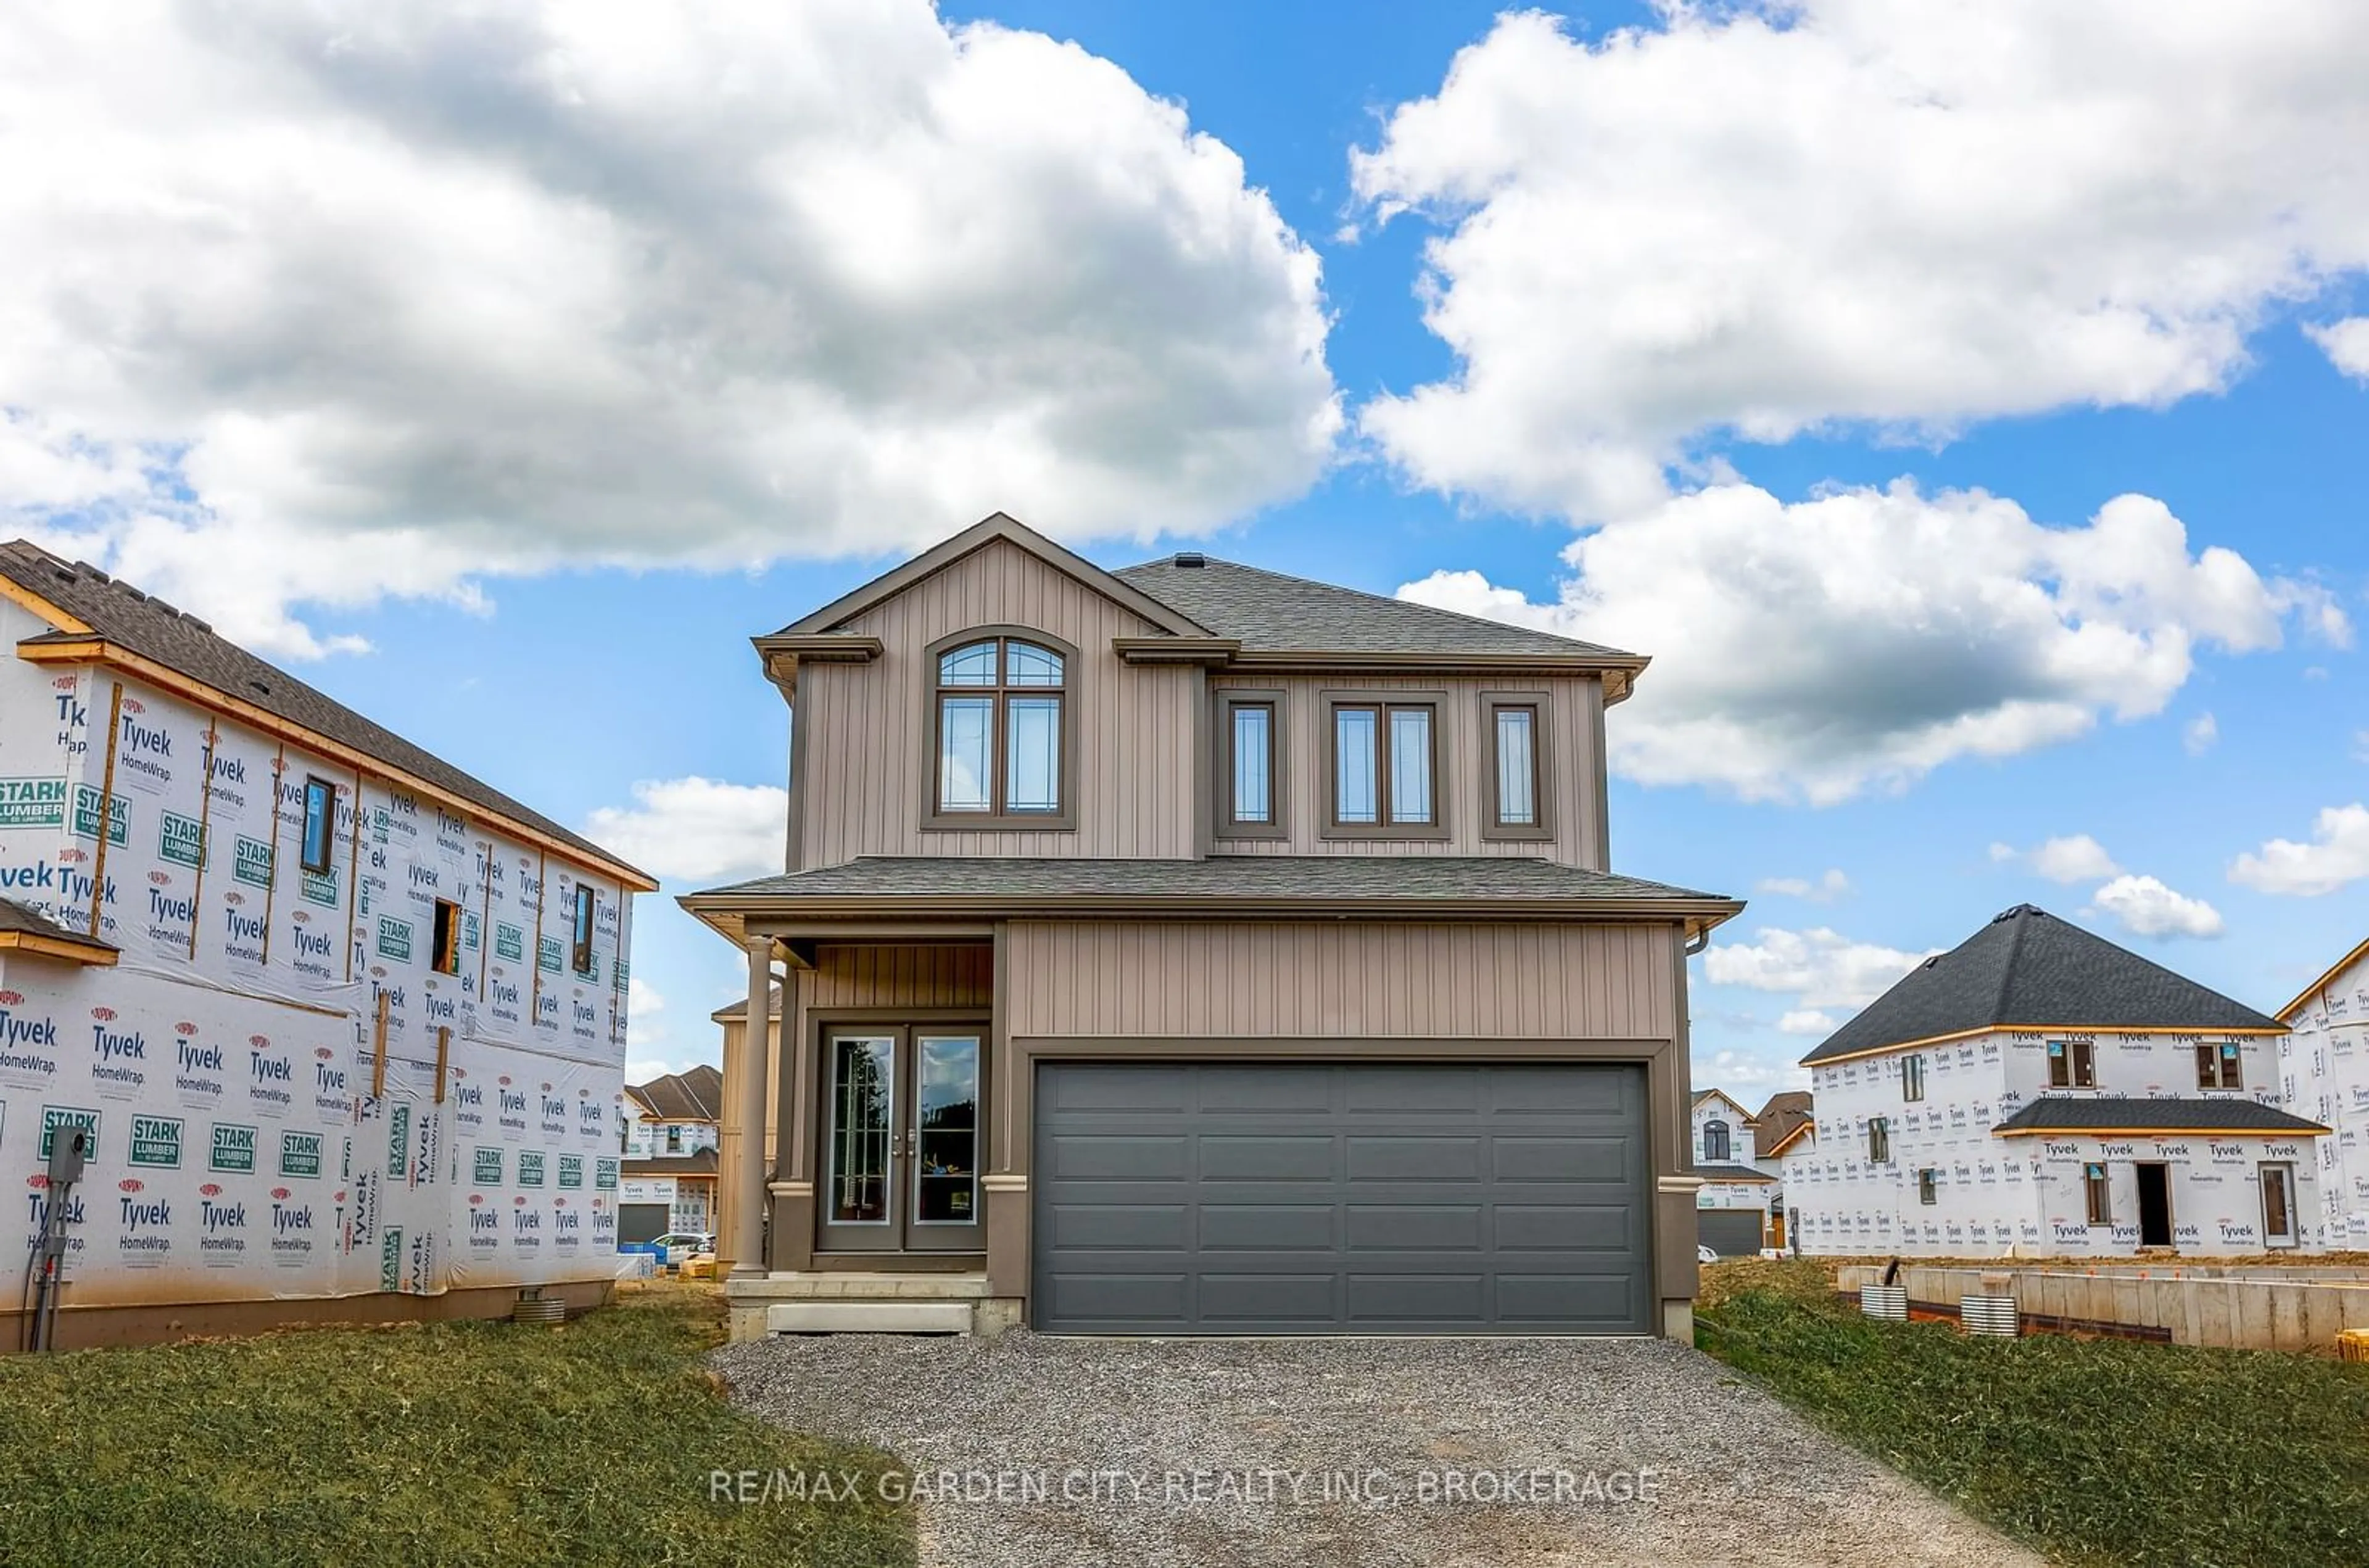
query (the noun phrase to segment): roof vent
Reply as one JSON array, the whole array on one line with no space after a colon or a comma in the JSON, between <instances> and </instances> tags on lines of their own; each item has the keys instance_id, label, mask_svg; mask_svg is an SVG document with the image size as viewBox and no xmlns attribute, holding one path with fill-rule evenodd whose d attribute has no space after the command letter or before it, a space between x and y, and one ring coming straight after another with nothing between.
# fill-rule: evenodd
<instances>
[{"instance_id":1,"label":"roof vent","mask_svg":"<svg viewBox=\"0 0 2369 1568\"><path fill-rule=\"evenodd\" d=\"M147 597L143 591L127 583L118 583L118 587L122 593L136 601L144 602Z\"/></svg>"},{"instance_id":2,"label":"roof vent","mask_svg":"<svg viewBox=\"0 0 2369 1568\"><path fill-rule=\"evenodd\" d=\"M1179 552L1173 557L1173 565L1181 569L1199 569L1206 567L1207 559L1204 554L1197 552Z\"/></svg>"},{"instance_id":3,"label":"roof vent","mask_svg":"<svg viewBox=\"0 0 2369 1568\"><path fill-rule=\"evenodd\" d=\"M269 694L271 689L264 681L250 679L247 682L250 688L262 694Z\"/></svg>"},{"instance_id":4,"label":"roof vent","mask_svg":"<svg viewBox=\"0 0 2369 1568\"><path fill-rule=\"evenodd\" d=\"M101 582L107 582L111 580L107 573L85 561L77 560L74 564L74 569L95 580Z\"/></svg>"},{"instance_id":5,"label":"roof vent","mask_svg":"<svg viewBox=\"0 0 2369 1568\"><path fill-rule=\"evenodd\" d=\"M210 623L183 612L182 617L187 623L201 633L212 634L213 629Z\"/></svg>"}]
</instances>

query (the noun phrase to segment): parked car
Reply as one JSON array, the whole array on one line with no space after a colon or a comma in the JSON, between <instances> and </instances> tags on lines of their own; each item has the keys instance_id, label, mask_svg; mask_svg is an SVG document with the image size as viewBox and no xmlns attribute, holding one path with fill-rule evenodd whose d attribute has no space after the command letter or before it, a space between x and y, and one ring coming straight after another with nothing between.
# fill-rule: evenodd
<instances>
[{"instance_id":1,"label":"parked car","mask_svg":"<svg viewBox=\"0 0 2369 1568\"><path fill-rule=\"evenodd\" d=\"M648 1242L620 1244L617 1250L622 1253L644 1253L655 1256L658 1268L675 1271L695 1255L705 1253L712 1256L715 1240L711 1234L695 1232L669 1232Z\"/></svg>"},{"instance_id":2,"label":"parked car","mask_svg":"<svg viewBox=\"0 0 2369 1568\"><path fill-rule=\"evenodd\" d=\"M1698 1244L1698 1261L1701 1264L1709 1264L1720 1261L1720 1254L1712 1248L1706 1244Z\"/></svg>"}]
</instances>

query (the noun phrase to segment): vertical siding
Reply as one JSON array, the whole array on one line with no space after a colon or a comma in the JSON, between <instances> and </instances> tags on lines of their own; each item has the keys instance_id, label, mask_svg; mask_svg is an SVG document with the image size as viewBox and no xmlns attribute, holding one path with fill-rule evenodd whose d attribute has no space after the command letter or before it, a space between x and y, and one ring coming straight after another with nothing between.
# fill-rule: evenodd
<instances>
[{"instance_id":1,"label":"vertical siding","mask_svg":"<svg viewBox=\"0 0 2369 1568\"><path fill-rule=\"evenodd\" d=\"M1602 764L1596 739L1600 682L1594 677L1511 678L1361 677L1345 674L1276 677L1229 674L1212 680L1212 691L1237 689L1283 692L1285 839L1219 841L1215 853L1225 854L1430 854L1540 857L1591 869L1607 869L1603 841ZM1443 840L1326 839L1321 835L1326 813L1325 780L1330 740L1324 722L1326 692L1436 693L1441 699L1436 737L1437 794L1450 834ZM1553 838L1546 841L1494 841L1483 837L1494 736L1483 723L1484 692L1543 693L1541 750L1548 761L1547 802Z\"/></svg>"},{"instance_id":2,"label":"vertical siding","mask_svg":"<svg viewBox=\"0 0 2369 1568\"><path fill-rule=\"evenodd\" d=\"M1369 1036L1665 1040L1676 1037L1681 999L1674 994L1676 926L1437 923L1265 922L1027 922L1008 928L1006 1031L1017 1036L1274 1037Z\"/></svg>"},{"instance_id":3,"label":"vertical siding","mask_svg":"<svg viewBox=\"0 0 2369 1568\"><path fill-rule=\"evenodd\" d=\"M871 665L811 664L800 672L796 722L801 726L803 861L807 867L838 864L862 854L1150 858L1190 857L1196 853L1194 746L1199 676L1194 669L1126 666L1110 649L1113 636L1150 635L1157 630L1127 609L1009 544L998 540L845 624L847 632L880 637L887 651ZM986 624L1036 627L1078 648L1065 715L1077 752L1075 831L922 831L933 766L927 732L934 681L924 650L937 639Z\"/></svg>"}]
</instances>

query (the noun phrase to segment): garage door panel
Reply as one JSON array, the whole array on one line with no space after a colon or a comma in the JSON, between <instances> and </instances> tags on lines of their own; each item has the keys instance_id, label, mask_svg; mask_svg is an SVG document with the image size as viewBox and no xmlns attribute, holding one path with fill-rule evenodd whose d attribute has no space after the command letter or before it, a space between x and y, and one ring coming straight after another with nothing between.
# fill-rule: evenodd
<instances>
[{"instance_id":1,"label":"garage door panel","mask_svg":"<svg viewBox=\"0 0 2369 1568\"><path fill-rule=\"evenodd\" d=\"M1650 1325L1643 1071L1627 1064L1210 1063L1050 1063L1039 1068L1034 1186L1036 1325L1057 1332L1271 1333L1640 1333ZM1132 1072L1159 1079L1156 1091L1136 1092L1123 1081ZM1090 1093L1070 1092L1071 1073L1093 1079Z\"/></svg>"},{"instance_id":2,"label":"garage door panel","mask_svg":"<svg viewBox=\"0 0 2369 1568\"><path fill-rule=\"evenodd\" d=\"M1203 1272L1198 1280L1200 1318L1210 1324L1298 1322L1326 1325L1338 1319L1338 1281L1333 1274L1276 1274Z\"/></svg>"},{"instance_id":3,"label":"garage door panel","mask_svg":"<svg viewBox=\"0 0 2369 1568\"><path fill-rule=\"evenodd\" d=\"M1254 1205L1204 1203L1199 1209L1199 1246L1204 1253L1235 1250L1330 1253L1338 1243L1338 1210L1326 1202L1298 1204L1278 1202Z\"/></svg>"},{"instance_id":4,"label":"garage door panel","mask_svg":"<svg viewBox=\"0 0 2369 1568\"><path fill-rule=\"evenodd\" d=\"M1432 1251L1481 1252L1485 1244L1486 1216L1479 1204L1450 1206L1372 1205L1353 1203L1346 1207L1346 1246L1353 1252Z\"/></svg>"},{"instance_id":5,"label":"garage door panel","mask_svg":"<svg viewBox=\"0 0 2369 1568\"><path fill-rule=\"evenodd\" d=\"M1347 1139L1346 1173L1350 1181L1478 1182L1482 1170L1482 1140L1472 1135L1414 1137L1351 1133Z\"/></svg>"},{"instance_id":6,"label":"garage door panel","mask_svg":"<svg viewBox=\"0 0 2369 1568\"><path fill-rule=\"evenodd\" d=\"M1204 1182L1331 1181L1335 1164L1335 1140L1328 1135L1202 1136L1196 1139L1199 1175Z\"/></svg>"}]
</instances>

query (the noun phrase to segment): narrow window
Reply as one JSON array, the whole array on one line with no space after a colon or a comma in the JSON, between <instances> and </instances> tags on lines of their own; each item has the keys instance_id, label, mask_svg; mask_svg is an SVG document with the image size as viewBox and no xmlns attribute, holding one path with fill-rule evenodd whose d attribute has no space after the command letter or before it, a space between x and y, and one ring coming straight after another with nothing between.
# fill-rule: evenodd
<instances>
[{"instance_id":1,"label":"narrow window","mask_svg":"<svg viewBox=\"0 0 2369 1568\"><path fill-rule=\"evenodd\" d=\"M1485 833L1493 838L1542 839L1546 836L1544 755L1540 734L1542 723L1540 704L1493 699L1486 704L1490 809Z\"/></svg>"},{"instance_id":2,"label":"narrow window","mask_svg":"<svg viewBox=\"0 0 2369 1568\"><path fill-rule=\"evenodd\" d=\"M301 847L301 862L303 871L319 875L328 875L333 871L337 787L333 783L315 777L307 777L304 793L304 816Z\"/></svg>"},{"instance_id":3,"label":"narrow window","mask_svg":"<svg viewBox=\"0 0 2369 1568\"><path fill-rule=\"evenodd\" d=\"M680 1126L670 1125L665 1128L666 1153L678 1154L682 1151L683 1130Z\"/></svg>"},{"instance_id":4,"label":"narrow window","mask_svg":"<svg viewBox=\"0 0 2369 1568\"><path fill-rule=\"evenodd\" d=\"M1434 828L1437 823L1436 767L1433 704L1343 703L1333 707L1333 825L1337 828L1371 830L1386 835L1396 830Z\"/></svg>"},{"instance_id":5,"label":"narrow window","mask_svg":"<svg viewBox=\"0 0 2369 1568\"><path fill-rule=\"evenodd\" d=\"M574 889L571 966L578 976L589 976L594 970L593 945L595 916L595 888L588 884L578 883Z\"/></svg>"},{"instance_id":6,"label":"narrow window","mask_svg":"<svg viewBox=\"0 0 2369 1568\"><path fill-rule=\"evenodd\" d=\"M458 904L439 898L435 903L433 932L433 967L439 972L448 975L459 974L462 926L461 911Z\"/></svg>"},{"instance_id":7,"label":"narrow window","mask_svg":"<svg viewBox=\"0 0 2369 1568\"><path fill-rule=\"evenodd\" d=\"M2292 1245L2296 1242L2292 1189L2292 1167L2283 1163L2264 1163L2260 1166L2265 1245Z\"/></svg>"},{"instance_id":8,"label":"narrow window","mask_svg":"<svg viewBox=\"0 0 2369 1568\"><path fill-rule=\"evenodd\" d=\"M1723 1162L1731 1160L1731 1128L1723 1120L1711 1120L1703 1125L1703 1158L1705 1162Z\"/></svg>"},{"instance_id":9,"label":"narrow window","mask_svg":"<svg viewBox=\"0 0 2369 1568\"><path fill-rule=\"evenodd\" d=\"M2084 1165L2084 1184L2086 1192L2088 1222L2092 1225L2107 1225L2112 1223L2107 1166L2100 1162L2089 1162Z\"/></svg>"},{"instance_id":10,"label":"narrow window","mask_svg":"<svg viewBox=\"0 0 2369 1568\"><path fill-rule=\"evenodd\" d=\"M2240 1047L2234 1042L2201 1045L2195 1047L2198 1071L2198 1087L2204 1089L2238 1089L2242 1087L2241 1055Z\"/></svg>"},{"instance_id":11,"label":"narrow window","mask_svg":"<svg viewBox=\"0 0 2369 1568\"><path fill-rule=\"evenodd\" d=\"M1938 1201L1938 1171L1934 1168L1923 1168L1917 1173L1919 1202L1926 1206L1936 1206Z\"/></svg>"},{"instance_id":12,"label":"narrow window","mask_svg":"<svg viewBox=\"0 0 2369 1568\"><path fill-rule=\"evenodd\" d=\"M1273 699L1249 700L1225 698L1221 709L1224 726L1226 807L1222 826L1231 830L1273 830L1279 825L1277 793L1276 704Z\"/></svg>"},{"instance_id":13,"label":"narrow window","mask_svg":"<svg viewBox=\"0 0 2369 1568\"><path fill-rule=\"evenodd\" d=\"M1055 817L1064 810L1066 663L1063 654L1017 638L990 637L946 651L937 660L935 716L938 761L933 813L940 816Z\"/></svg>"},{"instance_id":14,"label":"narrow window","mask_svg":"<svg viewBox=\"0 0 2369 1568\"><path fill-rule=\"evenodd\" d=\"M2094 1043L2087 1040L2053 1041L2048 1044L2049 1082L2051 1087L2089 1088L2095 1086Z\"/></svg>"},{"instance_id":15,"label":"narrow window","mask_svg":"<svg viewBox=\"0 0 2369 1568\"><path fill-rule=\"evenodd\" d=\"M1921 1055L1911 1055L1902 1060L1902 1082L1903 1098L1905 1102L1917 1102L1925 1099L1925 1062Z\"/></svg>"},{"instance_id":16,"label":"narrow window","mask_svg":"<svg viewBox=\"0 0 2369 1568\"><path fill-rule=\"evenodd\" d=\"M1871 1163L1882 1164L1890 1162L1888 1119L1882 1117L1870 1118L1868 1125L1868 1158Z\"/></svg>"}]
</instances>

